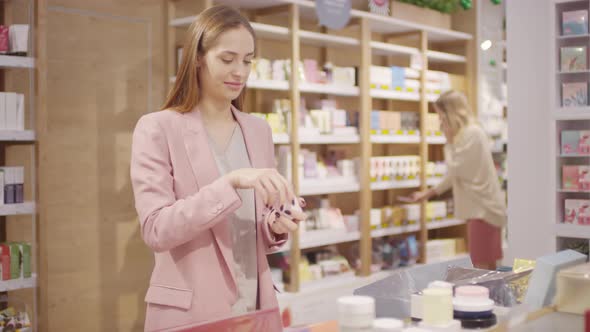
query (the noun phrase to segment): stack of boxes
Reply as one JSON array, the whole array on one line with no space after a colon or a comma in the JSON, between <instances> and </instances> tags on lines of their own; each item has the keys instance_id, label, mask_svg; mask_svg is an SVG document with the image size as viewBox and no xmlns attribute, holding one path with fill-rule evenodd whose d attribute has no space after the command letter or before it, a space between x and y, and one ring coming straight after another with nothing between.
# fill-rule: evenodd
<instances>
[{"instance_id":1,"label":"stack of boxes","mask_svg":"<svg viewBox=\"0 0 590 332\"><path fill-rule=\"evenodd\" d=\"M25 121L24 117L25 109L24 105L25 101L24 95L12 92L0 92L0 130L24 130L25 125Z\"/></svg>"},{"instance_id":2,"label":"stack of boxes","mask_svg":"<svg viewBox=\"0 0 590 332\"><path fill-rule=\"evenodd\" d=\"M404 92L419 92L421 87L420 78L420 70L411 68L398 67L370 66L370 85L372 89L389 90ZM436 71L428 71L426 78L426 87L427 93L440 94L451 89L451 81L448 73Z\"/></svg>"},{"instance_id":3,"label":"stack of boxes","mask_svg":"<svg viewBox=\"0 0 590 332\"><path fill-rule=\"evenodd\" d=\"M17 204L24 203L24 167L0 167L0 185L5 190L0 190L0 201L4 204Z\"/></svg>"},{"instance_id":4,"label":"stack of boxes","mask_svg":"<svg viewBox=\"0 0 590 332\"><path fill-rule=\"evenodd\" d=\"M1 280L6 280L26 278L31 278L31 244L24 242L10 242L0 244L0 260Z\"/></svg>"}]
</instances>

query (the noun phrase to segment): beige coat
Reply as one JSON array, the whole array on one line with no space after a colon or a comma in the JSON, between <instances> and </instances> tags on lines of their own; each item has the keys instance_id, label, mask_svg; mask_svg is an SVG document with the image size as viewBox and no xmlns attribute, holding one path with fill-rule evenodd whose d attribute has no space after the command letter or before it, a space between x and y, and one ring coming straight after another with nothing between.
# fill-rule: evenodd
<instances>
[{"instance_id":1,"label":"beige coat","mask_svg":"<svg viewBox=\"0 0 590 332\"><path fill-rule=\"evenodd\" d=\"M482 219L493 225L501 227L506 224L506 205L500 187L496 170L492 158L487 136L483 129L477 124L473 123L467 125L456 135L452 144L450 143L445 146L445 158L448 168L448 174L438 186L434 189L439 195L452 188L455 206L455 217L462 219Z\"/></svg>"}]
</instances>

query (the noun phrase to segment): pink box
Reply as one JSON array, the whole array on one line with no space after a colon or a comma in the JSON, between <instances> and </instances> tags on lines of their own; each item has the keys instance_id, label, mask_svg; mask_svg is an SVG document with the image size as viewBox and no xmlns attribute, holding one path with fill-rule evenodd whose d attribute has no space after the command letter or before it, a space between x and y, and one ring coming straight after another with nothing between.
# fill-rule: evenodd
<instances>
[{"instance_id":1,"label":"pink box","mask_svg":"<svg viewBox=\"0 0 590 332\"><path fill-rule=\"evenodd\" d=\"M590 191L590 166L578 166L578 181L580 190L586 191Z\"/></svg>"},{"instance_id":2,"label":"pink box","mask_svg":"<svg viewBox=\"0 0 590 332\"><path fill-rule=\"evenodd\" d=\"M0 25L0 54L4 54L9 52L9 30L8 26Z\"/></svg>"},{"instance_id":3,"label":"pink box","mask_svg":"<svg viewBox=\"0 0 590 332\"><path fill-rule=\"evenodd\" d=\"M590 200L565 199L565 208L564 223L586 225L590 225Z\"/></svg>"},{"instance_id":4,"label":"pink box","mask_svg":"<svg viewBox=\"0 0 590 332\"><path fill-rule=\"evenodd\" d=\"M578 144L578 153L582 155L586 155L590 154L590 131L580 131L579 134L580 136Z\"/></svg>"},{"instance_id":5,"label":"pink box","mask_svg":"<svg viewBox=\"0 0 590 332\"><path fill-rule=\"evenodd\" d=\"M562 188L568 190L580 190L579 175L579 166L562 166Z\"/></svg>"}]
</instances>

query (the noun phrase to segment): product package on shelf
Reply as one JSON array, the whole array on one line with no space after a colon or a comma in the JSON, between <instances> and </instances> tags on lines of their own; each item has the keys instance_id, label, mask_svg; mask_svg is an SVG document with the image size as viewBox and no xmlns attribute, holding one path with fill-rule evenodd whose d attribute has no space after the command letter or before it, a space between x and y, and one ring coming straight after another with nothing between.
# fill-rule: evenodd
<instances>
[{"instance_id":1,"label":"product package on shelf","mask_svg":"<svg viewBox=\"0 0 590 332\"><path fill-rule=\"evenodd\" d=\"M464 247L464 239L438 239L434 240L430 240L427 242L426 257L427 262L442 260L443 259L455 257L458 253L457 247Z\"/></svg>"},{"instance_id":2,"label":"product package on shelf","mask_svg":"<svg viewBox=\"0 0 590 332\"><path fill-rule=\"evenodd\" d=\"M565 130L561 132L561 153L564 155L590 155L590 130L585 130L581 131L575 130Z\"/></svg>"},{"instance_id":3,"label":"product package on shelf","mask_svg":"<svg viewBox=\"0 0 590 332\"><path fill-rule=\"evenodd\" d=\"M420 77L420 71L412 68L408 68L393 66L392 67L378 66L374 65L370 67L370 85L372 89L397 91L402 92L419 92L421 88ZM449 74L444 72L436 71L427 71L426 78L426 91L429 93L440 94L451 89L451 82Z\"/></svg>"},{"instance_id":4,"label":"product package on shelf","mask_svg":"<svg viewBox=\"0 0 590 332\"><path fill-rule=\"evenodd\" d=\"M411 180L419 178L420 168L420 156L393 156L391 157L371 157L370 164L370 174L372 182L383 182L395 180Z\"/></svg>"},{"instance_id":5,"label":"product package on shelf","mask_svg":"<svg viewBox=\"0 0 590 332\"><path fill-rule=\"evenodd\" d=\"M562 83L562 107L579 107L588 105L588 86L587 82L578 82L574 83Z\"/></svg>"},{"instance_id":6,"label":"product package on shelf","mask_svg":"<svg viewBox=\"0 0 590 332\"><path fill-rule=\"evenodd\" d=\"M306 149L301 149L299 159L299 168L297 171L302 182L306 182L322 180L346 180L350 182L357 181L357 163L355 160L346 158L346 154L344 150L332 148L325 153L319 156L317 152ZM293 176L291 160L291 151L289 146L280 146L278 156L278 169L281 174L289 179Z\"/></svg>"},{"instance_id":7,"label":"product package on shelf","mask_svg":"<svg viewBox=\"0 0 590 332\"><path fill-rule=\"evenodd\" d=\"M29 25L23 24L15 24L8 27L4 26L0 26L0 53L8 53L12 55L26 56L28 51L29 35ZM8 49L7 46L5 40L8 40Z\"/></svg>"},{"instance_id":8,"label":"product package on shelf","mask_svg":"<svg viewBox=\"0 0 590 332\"><path fill-rule=\"evenodd\" d=\"M588 10L578 10L574 11L567 11L562 13L562 35L581 35L588 34Z\"/></svg>"},{"instance_id":9,"label":"product package on shelf","mask_svg":"<svg viewBox=\"0 0 590 332\"><path fill-rule=\"evenodd\" d=\"M305 59L299 62L298 69L299 79L303 82L317 84L327 84L350 87L356 86L356 68L352 67L338 67L329 62L320 67L316 60L312 59ZM272 60L261 58L253 59L252 68L249 80L254 81L288 81L290 77L290 59L282 60L283 59Z\"/></svg>"},{"instance_id":10,"label":"product package on shelf","mask_svg":"<svg viewBox=\"0 0 590 332\"><path fill-rule=\"evenodd\" d=\"M565 208L564 223L576 224L583 225L590 225L590 200L572 199L565 199Z\"/></svg>"},{"instance_id":11,"label":"product package on shelf","mask_svg":"<svg viewBox=\"0 0 590 332\"><path fill-rule=\"evenodd\" d=\"M24 130L24 122L25 100L24 95L12 92L0 92L0 130Z\"/></svg>"},{"instance_id":12,"label":"product package on shelf","mask_svg":"<svg viewBox=\"0 0 590 332\"><path fill-rule=\"evenodd\" d=\"M6 280L28 278L32 277L31 268L31 244L24 242L10 242L0 244L0 270L1 280Z\"/></svg>"},{"instance_id":13,"label":"product package on shelf","mask_svg":"<svg viewBox=\"0 0 590 332\"><path fill-rule=\"evenodd\" d=\"M562 168L562 185L563 189L568 190L590 191L590 166L580 166L564 165Z\"/></svg>"},{"instance_id":14,"label":"product package on shelf","mask_svg":"<svg viewBox=\"0 0 590 332\"><path fill-rule=\"evenodd\" d=\"M334 235L340 233L345 233L351 231L358 231L358 227L352 229L347 223L339 208L332 207L327 199L322 199L320 203L320 207L316 209L309 209L306 211L308 215L308 220L299 223L299 230L301 239L304 239L315 234L319 234L327 236ZM329 231L327 232L321 232L323 231Z\"/></svg>"},{"instance_id":15,"label":"product package on shelf","mask_svg":"<svg viewBox=\"0 0 590 332\"><path fill-rule=\"evenodd\" d=\"M4 308L0 312L0 332L20 332L31 331L32 325L29 315L29 309L25 303L17 298L5 296L0 298L0 305Z\"/></svg>"},{"instance_id":16,"label":"product package on shelf","mask_svg":"<svg viewBox=\"0 0 590 332\"><path fill-rule=\"evenodd\" d=\"M0 167L0 184L3 184L3 190L0 194L3 198L2 203L5 204L17 204L24 203L24 167Z\"/></svg>"},{"instance_id":17,"label":"product package on shelf","mask_svg":"<svg viewBox=\"0 0 590 332\"><path fill-rule=\"evenodd\" d=\"M415 180L419 178L420 172L420 156L392 156L390 157L371 157L370 162L370 171L371 181L375 183L394 181ZM426 168L426 173L428 178L443 177L447 172L447 165L443 162L428 162Z\"/></svg>"},{"instance_id":18,"label":"product package on shelf","mask_svg":"<svg viewBox=\"0 0 590 332\"><path fill-rule=\"evenodd\" d=\"M428 113L426 119L426 127L427 133L425 133L429 136L440 136L442 135L441 128L441 124L439 115L436 113Z\"/></svg>"},{"instance_id":19,"label":"product package on shelf","mask_svg":"<svg viewBox=\"0 0 590 332\"><path fill-rule=\"evenodd\" d=\"M341 255L333 248L329 246L329 248L313 251L306 254L301 260L299 267L299 278L302 283L318 280L334 276L345 275L354 276L354 273L347 259Z\"/></svg>"},{"instance_id":20,"label":"product package on shelf","mask_svg":"<svg viewBox=\"0 0 590 332\"><path fill-rule=\"evenodd\" d=\"M418 247L418 243L415 235L409 235L404 237L384 238L378 238L373 240L373 248L372 261L375 266L375 270L390 270L412 265L416 264L417 259L419 255Z\"/></svg>"},{"instance_id":21,"label":"product package on shelf","mask_svg":"<svg viewBox=\"0 0 590 332\"><path fill-rule=\"evenodd\" d=\"M587 47L561 47L561 71L568 72L578 71L582 71L587 69Z\"/></svg>"},{"instance_id":22,"label":"product package on shelf","mask_svg":"<svg viewBox=\"0 0 590 332\"><path fill-rule=\"evenodd\" d=\"M415 112L406 112L384 111L373 110L371 113L371 135L402 135L419 136L419 114Z\"/></svg>"}]
</instances>

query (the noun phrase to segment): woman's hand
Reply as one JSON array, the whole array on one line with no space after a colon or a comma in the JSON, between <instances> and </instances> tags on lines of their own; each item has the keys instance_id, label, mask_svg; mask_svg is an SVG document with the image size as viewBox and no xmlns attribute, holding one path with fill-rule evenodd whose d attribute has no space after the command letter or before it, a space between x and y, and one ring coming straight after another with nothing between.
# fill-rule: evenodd
<instances>
[{"instance_id":1,"label":"woman's hand","mask_svg":"<svg viewBox=\"0 0 590 332\"><path fill-rule=\"evenodd\" d=\"M418 191L411 194L409 198L410 198L410 203L414 203L421 202L425 200L428 200L433 197L436 196L436 192L432 189L429 189L425 191Z\"/></svg>"},{"instance_id":2,"label":"woman's hand","mask_svg":"<svg viewBox=\"0 0 590 332\"><path fill-rule=\"evenodd\" d=\"M267 169L245 168L233 171L227 175L230 184L236 189L254 189L257 195L259 195L267 206L279 206L290 205L290 202L296 199L291 186L283 176L278 173L274 168Z\"/></svg>"},{"instance_id":3,"label":"woman's hand","mask_svg":"<svg viewBox=\"0 0 590 332\"><path fill-rule=\"evenodd\" d=\"M287 218L283 215L271 209L270 213L275 213L275 216L279 216L275 219L271 218L270 227L273 232L277 234L282 234L296 231L298 228L298 222L303 221L307 219L307 214L303 212L299 211L289 211L288 215L291 219Z\"/></svg>"}]
</instances>

